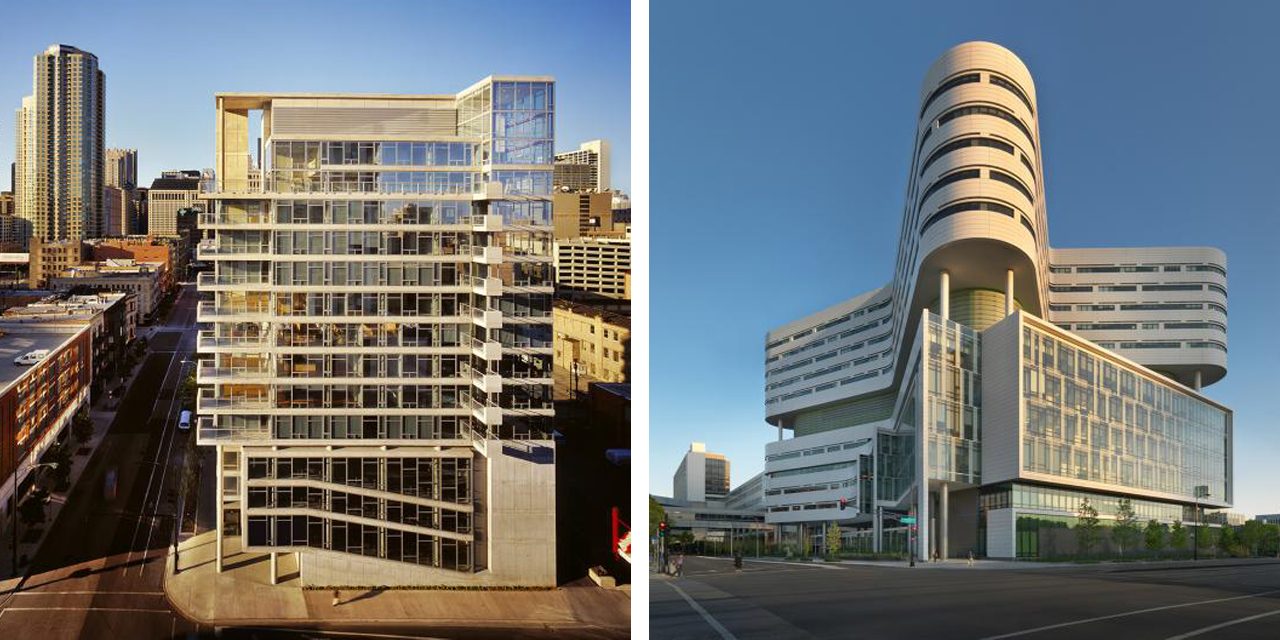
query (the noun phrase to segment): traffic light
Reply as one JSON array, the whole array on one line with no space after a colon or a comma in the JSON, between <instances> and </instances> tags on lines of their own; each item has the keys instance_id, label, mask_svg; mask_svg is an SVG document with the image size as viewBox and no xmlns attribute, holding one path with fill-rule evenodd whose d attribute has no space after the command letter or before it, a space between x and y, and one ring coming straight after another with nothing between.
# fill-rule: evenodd
<instances>
[{"instance_id":1,"label":"traffic light","mask_svg":"<svg viewBox=\"0 0 1280 640\"><path fill-rule=\"evenodd\" d=\"M665 520L659 522L658 527L658 534L659 538L665 537L667 532L668 526L667 522Z\"/></svg>"}]
</instances>

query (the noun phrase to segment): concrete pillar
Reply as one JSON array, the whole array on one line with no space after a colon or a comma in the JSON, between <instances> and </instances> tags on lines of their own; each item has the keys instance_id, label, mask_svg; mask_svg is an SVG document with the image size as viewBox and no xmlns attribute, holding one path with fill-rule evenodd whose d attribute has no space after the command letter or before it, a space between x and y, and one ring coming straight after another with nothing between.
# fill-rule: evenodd
<instances>
[{"instance_id":1,"label":"concrete pillar","mask_svg":"<svg viewBox=\"0 0 1280 640\"><path fill-rule=\"evenodd\" d=\"M1197 369L1194 374L1194 390L1198 392L1201 390L1202 380L1202 376L1201 371Z\"/></svg>"},{"instance_id":2,"label":"concrete pillar","mask_svg":"<svg viewBox=\"0 0 1280 640\"><path fill-rule=\"evenodd\" d=\"M940 278L939 285L940 289L939 293L940 299L940 315L942 319L949 319L949 272L943 269L940 273Z\"/></svg>"},{"instance_id":3,"label":"concrete pillar","mask_svg":"<svg viewBox=\"0 0 1280 640\"><path fill-rule=\"evenodd\" d=\"M223 460L223 449L220 445L215 447L216 467L215 506L216 515L215 556L216 571L220 573L223 571L224 547L224 510L222 486L224 469Z\"/></svg>"},{"instance_id":4,"label":"concrete pillar","mask_svg":"<svg viewBox=\"0 0 1280 640\"><path fill-rule=\"evenodd\" d=\"M778 440L778 441L782 441L784 439L783 434L783 427L780 422L777 428Z\"/></svg>"},{"instance_id":5,"label":"concrete pillar","mask_svg":"<svg viewBox=\"0 0 1280 640\"><path fill-rule=\"evenodd\" d=\"M948 559L949 544L948 511L949 492L948 485L944 483L940 486L939 495L939 530L938 539L939 555L942 560Z\"/></svg>"},{"instance_id":6,"label":"concrete pillar","mask_svg":"<svg viewBox=\"0 0 1280 640\"><path fill-rule=\"evenodd\" d=\"M278 552L270 552L270 582L273 586L278 583Z\"/></svg>"},{"instance_id":7,"label":"concrete pillar","mask_svg":"<svg viewBox=\"0 0 1280 640\"><path fill-rule=\"evenodd\" d=\"M878 553L882 552L883 522L883 507L877 506L875 509L875 519L873 522L873 552Z\"/></svg>"},{"instance_id":8,"label":"concrete pillar","mask_svg":"<svg viewBox=\"0 0 1280 640\"><path fill-rule=\"evenodd\" d=\"M1013 314L1015 308L1014 301L1014 273L1013 269L1007 269L1006 273L1005 312L1006 316Z\"/></svg>"}]
</instances>

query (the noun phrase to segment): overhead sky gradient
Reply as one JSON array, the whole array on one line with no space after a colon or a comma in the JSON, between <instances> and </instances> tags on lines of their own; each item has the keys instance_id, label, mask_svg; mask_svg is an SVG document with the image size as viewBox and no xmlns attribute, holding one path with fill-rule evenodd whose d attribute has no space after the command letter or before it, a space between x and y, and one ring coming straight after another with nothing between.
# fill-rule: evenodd
<instances>
[{"instance_id":1,"label":"overhead sky gradient","mask_svg":"<svg viewBox=\"0 0 1280 640\"><path fill-rule=\"evenodd\" d=\"M1280 313L1275 257L1280 249L1280 202L1274 190L1280 170L1280 84L1273 81L1280 52L1280 6L1274 3L1102 2L1004 2L743 4L725 12L716 4L655 0L651 6L651 443L650 492L670 496L672 475L692 439L730 458L735 486L763 469L764 445L777 435L763 420L763 344L766 331L891 281L921 84L928 66L949 47L968 40L990 40L1008 47L1028 65L1036 83L1050 243L1054 247L1213 245L1227 252L1230 296L1228 376L1204 392L1235 410L1235 506L1246 514L1280 512L1280 420L1275 406L1280 355L1275 329Z\"/></svg>"},{"instance_id":2,"label":"overhead sky gradient","mask_svg":"<svg viewBox=\"0 0 1280 640\"><path fill-rule=\"evenodd\" d=\"M626 191L630 185L630 8L626 0L511 2L449 0L338 2L328 0L253 2L222 0L218 2L13 2L4 6L0 54L0 189L10 189L8 170L14 155L14 114L23 96L32 93L32 57L54 43L69 44L95 54L106 75L106 146L136 148L139 152L139 181L146 186L165 169L210 167L213 163L215 91L311 91L406 93L454 93L491 74L549 74L557 77L557 150L575 149L583 141L602 137L612 142L612 184Z\"/></svg>"}]
</instances>

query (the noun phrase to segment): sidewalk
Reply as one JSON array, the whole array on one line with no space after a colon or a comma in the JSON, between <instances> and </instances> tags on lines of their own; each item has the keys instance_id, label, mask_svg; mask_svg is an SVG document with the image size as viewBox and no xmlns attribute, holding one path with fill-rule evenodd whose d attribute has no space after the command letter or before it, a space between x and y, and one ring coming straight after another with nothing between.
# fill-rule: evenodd
<instances>
[{"instance_id":1,"label":"sidewalk","mask_svg":"<svg viewBox=\"0 0 1280 640\"><path fill-rule=\"evenodd\" d=\"M90 416L93 422L93 434L85 443L76 443L70 432L70 426L66 427L68 433L65 437L69 439L76 452L72 457L72 467L67 490L51 492L45 511L46 517L45 522L35 525L23 525L20 530L21 540L18 553L20 558L25 556L27 562L18 568L23 571L29 566L49 530L53 527L69 493L75 488L93 456L115 418L116 412L109 398L105 395L90 407ZM0 592L9 592L17 585L23 574L14 575L12 549L13 519L0 524ZM132 384L141 366L141 361L130 371L125 383L125 394ZM32 538L32 531L39 532Z\"/></svg>"},{"instance_id":2,"label":"sidewalk","mask_svg":"<svg viewBox=\"0 0 1280 640\"><path fill-rule=\"evenodd\" d=\"M260 626L302 624L330 627L345 625L411 624L422 630L465 627L504 629L532 628L569 631L592 630L616 637L630 637L630 591L573 585L550 590L381 590L341 591L341 604L332 606L333 591L303 589L298 578L293 554L280 554L279 572L285 579L275 586L269 584L269 562L267 554L240 553L236 541L227 539L224 573L217 573L214 566L214 531L196 535L179 544L180 574L173 575L173 552L168 555L164 588L169 604L186 616L203 624Z\"/></svg>"}]
</instances>

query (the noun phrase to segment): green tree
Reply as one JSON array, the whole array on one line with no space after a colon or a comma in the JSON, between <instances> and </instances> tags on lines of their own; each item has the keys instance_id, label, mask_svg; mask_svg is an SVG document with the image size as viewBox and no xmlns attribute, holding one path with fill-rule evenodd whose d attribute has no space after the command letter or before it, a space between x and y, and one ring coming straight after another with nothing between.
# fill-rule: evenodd
<instances>
[{"instance_id":1,"label":"green tree","mask_svg":"<svg viewBox=\"0 0 1280 640\"><path fill-rule=\"evenodd\" d=\"M1264 526L1259 549L1260 555L1280 557L1280 524L1265 524Z\"/></svg>"},{"instance_id":2,"label":"green tree","mask_svg":"<svg viewBox=\"0 0 1280 640\"><path fill-rule=\"evenodd\" d=\"M1181 521L1175 521L1170 529L1169 540L1169 546L1174 549L1180 551L1185 550L1189 541L1187 529L1182 525Z\"/></svg>"},{"instance_id":3,"label":"green tree","mask_svg":"<svg viewBox=\"0 0 1280 640\"><path fill-rule=\"evenodd\" d=\"M83 444L91 438L93 433L93 422L87 410L76 413L72 420L72 433L76 441Z\"/></svg>"},{"instance_id":4,"label":"green tree","mask_svg":"<svg viewBox=\"0 0 1280 640\"><path fill-rule=\"evenodd\" d=\"M1135 546L1140 534L1138 522L1130 500L1126 498L1122 498L1119 503L1116 515L1116 520L1112 530L1112 538L1116 543L1123 558L1126 549Z\"/></svg>"},{"instance_id":5,"label":"green tree","mask_svg":"<svg viewBox=\"0 0 1280 640\"><path fill-rule=\"evenodd\" d=\"M1075 529L1078 547L1082 556L1088 556L1100 538L1100 528L1097 509L1090 504L1089 499L1085 498L1079 507L1077 515L1078 519Z\"/></svg>"},{"instance_id":6,"label":"green tree","mask_svg":"<svg viewBox=\"0 0 1280 640\"><path fill-rule=\"evenodd\" d=\"M1243 550L1240 546L1237 533L1234 527L1230 525L1225 525L1218 530L1217 548L1228 554L1235 555L1241 555Z\"/></svg>"},{"instance_id":7,"label":"green tree","mask_svg":"<svg viewBox=\"0 0 1280 640\"><path fill-rule=\"evenodd\" d=\"M835 522L831 522L827 528L825 539L826 545L826 553L828 557L833 557L837 555L841 548L841 528Z\"/></svg>"},{"instance_id":8,"label":"green tree","mask_svg":"<svg viewBox=\"0 0 1280 640\"><path fill-rule=\"evenodd\" d=\"M661 504L657 502L653 496L649 496L649 534L651 538L657 534L659 523L665 519L666 515L665 510Z\"/></svg>"},{"instance_id":9,"label":"green tree","mask_svg":"<svg viewBox=\"0 0 1280 640\"><path fill-rule=\"evenodd\" d=\"M1212 549L1217 538L1212 529L1204 525L1196 526L1195 534L1198 547L1201 552L1207 552Z\"/></svg>"},{"instance_id":10,"label":"green tree","mask_svg":"<svg viewBox=\"0 0 1280 640\"><path fill-rule=\"evenodd\" d=\"M19 516L23 523L28 526L42 523L46 520L45 507L45 502L48 497L48 492L43 489L38 489L19 504Z\"/></svg>"},{"instance_id":11,"label":"green tree","mask_svg":"<svg viewBox=\"0 0 1280 640\"><path fill-rule=\"evenodd\" d=\"M1265 531L1266 526L1263 522L1256 520L1250 520L1244 524L1239 533L1240 542L1247 548L1251 556L1258 556Z\"/></svg>"},{"instance_id":12,"label":"green tree","mask_svg":"<svg viewBox=\"0 0 1280 640\"><path fill-rule=\"evenodd\" d=\"M1145 545L1148 551L1158 554L1164 548L1167 531L1167 526L1153 519L1148 522L1145 529Z\"/></svg>"}]
</instances>

